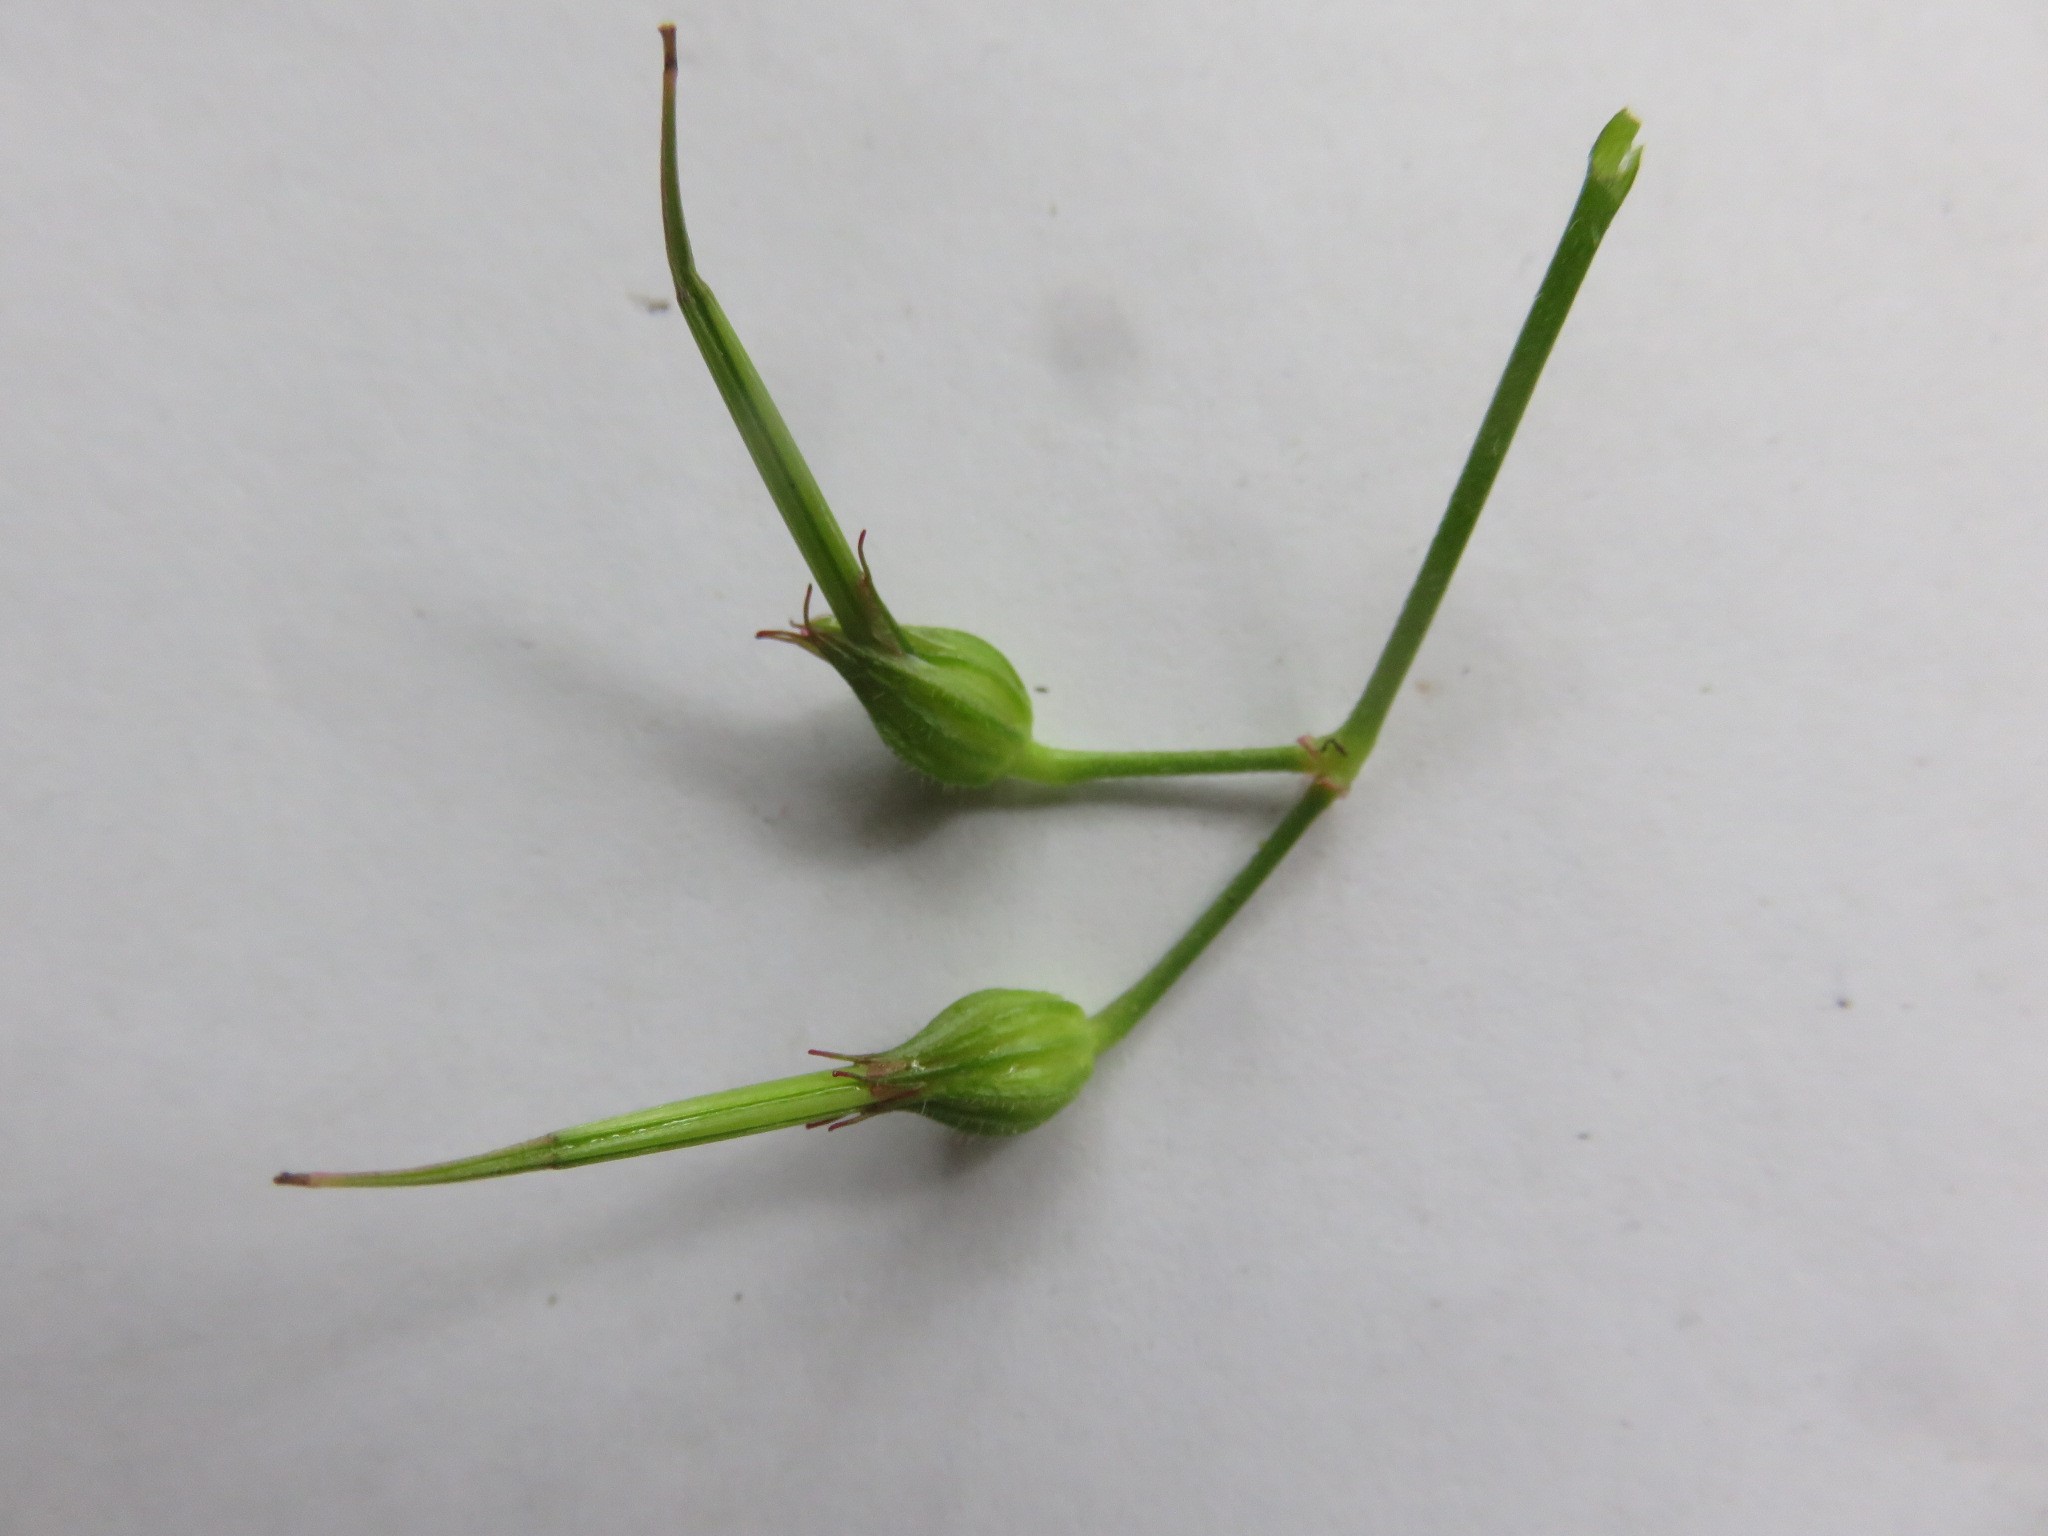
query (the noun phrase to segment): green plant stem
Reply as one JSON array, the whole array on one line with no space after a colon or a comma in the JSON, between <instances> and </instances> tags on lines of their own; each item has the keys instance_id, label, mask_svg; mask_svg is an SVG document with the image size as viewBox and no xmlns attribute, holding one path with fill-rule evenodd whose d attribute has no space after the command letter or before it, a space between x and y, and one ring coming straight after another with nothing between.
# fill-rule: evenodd
<instances>
[{"instance_id":1,"label":"green plant stem","mask_svg":"<svg viewBox=\"0 0 2048 1536\"><path fill-rule=\"evenodd\" d=\"M1124 1037L1224 929L1324 810L1349 789L1376 743L1381 726L1424 639L1478 519L1543 368L1599 244L1634 179L1641 155L1633 142L1639 123L1625 110L1608 122L1593 147L1584 183L1422 565L1359 700L1337 733L1323 741L1319 776L1248 861L1166 954L1135 984L1094 1017L1104 1050Z\"/></svg>"},{"instance_id":2,"label":"green plant stem","mask_svg":"<svg viewBox=\"0 0 2048 1536\"><path fill-rule=\"evenodd\" d=\"M1233 878L1190 927L1139 980L1092 1018L1099 1035L1099 1049L1106 1049L1120 1041L1155 1004L1236 915L1321 813L1338 797L1339 791L1320 779L1307 790Z\"/></svg>"},{"instance_id":3,"label":"green plant stem","mask_svg":"<svg viewBox=\"0 0 2048 1536\"><path fill-rule=\"evenodd\" d=\"M712 292L697 272L682 211L676 143L676 87L678 70L674 27L663 25L664 75L660 155L664 236L679 307L754 462L834 617L851 640L896 654L907 651L903 635L845 537L778 410Z\"/></svg>"},{"instance_id":4,"label":"green plant stem","mask_svg":"<svg viewBox=\"0 0 2048 1536\"><path fill-rule=\"evenodd\" d=\"M1625 110L1613 117L1596 140L1584 184L1509 358L1427 554L1367 684L1353 710L1332 738L1342 750L1328 774L1342 786L1354 780L1375 746L1381 726L1426 635L1479 518L1544 367L1600 243L1634 179L1641 153L1632 146L1639 123Z\"/></svg>"},{"instance_id":5,"label":"green plant stem","mask_svg":"<svg viewBox=\"0 0 2048 1536\"><path fill-rule=\"evenodd\" d=\"M1033 743L1024 756L1009 769L1009 776L1036 783L1060 785L1114 777L1144 777L1309 771L1316 766L1317 757L1298 743L1258 748L1151 752L1102 752L1053 748Z\"/></svg>"},{"instance_id":6,"label":"green plant stem","mask_svg":"<svg viewBox=\"0 0 2048 1536\"><path fill-rule=\"evenodd\" d=\"M1421 568L1360 699L1336 734L1312 745L1200 753L1081 753L1036 747L1037 769L1047 783L1114 775L1289 769L1317 773L1307 790L1215 899L1142 978L1092 1018L1101 1050L1120 1041L1222 932L1322 813L1346 792L1369 756L1391 704L1427 633L1589 264L1636 175L1635 118L1619 112L1595 142L1585 183ZM623 1158L858 1115L879 1106L874 1083L823 1070L588 1123L481 1155L408 1169L354 1173L284 1173L275 1182L287 1185L385 1187L459 1182ZM664 209L679 297L751 448L756 444L741 402L758 396L755 427L765 421L784 446L813 504L811 525L845 544L717 306L692 270L675 187L673 100L676 67L673 28L663 27L666 57L663 137ZM778 489L777 501L803 544L798 517ZM874 594L856 570L854 597ZM764 451L756 448L757 462L775 490ZM813 566L830 602L835 600L822 568ZM839 612L843 626L860 605Z\"/></svg>"},{"instance_id":7,"label":"green plant stem","mask_svg":"<svg viewBox=\"0 0 2048 1536\"><path fill-rule=\"evenodd\" d=\"M875 1098L872 1086L826 1070L676 1102L588 1123L483 1154L409 1169L347 1173L286 1173L276 1176L275 1183L313 1187L397 1187L462 1182L625 1158L836 1119L868 1108Z\"/></svg>"}]
</instances>

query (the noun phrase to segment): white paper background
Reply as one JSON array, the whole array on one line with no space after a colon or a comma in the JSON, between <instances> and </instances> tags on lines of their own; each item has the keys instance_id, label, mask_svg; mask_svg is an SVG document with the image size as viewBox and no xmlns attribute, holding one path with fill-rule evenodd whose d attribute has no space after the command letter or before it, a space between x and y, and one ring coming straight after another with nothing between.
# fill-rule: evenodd
<instances>
[{"instance_id":1,"label":"white paper background","mask_svg":"<svg viewBox=\"0 0 2048 1536\"><path fill-rule=\"evenodd\" d=\"M477 1150L591 1116L803 1068L805 1046L880 1047L975 986L1044 986L1097 1006L1138 973L1237 864L1286 799L1278 784L940 797L891 765L828 670L749 636L792 613L803 573L672 310L654 201L659 15L625 3L146 5L16 0L0 7L0 911L0 1103L11 1151L0 1204L0 1526L47 1533L736 1532L2038 1533L2048 1530L2048 1047L2042 979L2048 261L2048 14L2016 0L1925 7L1730 0L1700 6L772 0L684 11L684 174L703 265L900 614L985 633L1037 684L1045 739L1101 747L1259 743L1335 722L1395 611L1606 115L1632 103L1650 145L1437 629L1361 788L1059 1121L1017 1144L971 1145L910 1117L493 1185L381 1195L274 1190L277 1167L380 1165Z\"/></svg>"}]
</instances>

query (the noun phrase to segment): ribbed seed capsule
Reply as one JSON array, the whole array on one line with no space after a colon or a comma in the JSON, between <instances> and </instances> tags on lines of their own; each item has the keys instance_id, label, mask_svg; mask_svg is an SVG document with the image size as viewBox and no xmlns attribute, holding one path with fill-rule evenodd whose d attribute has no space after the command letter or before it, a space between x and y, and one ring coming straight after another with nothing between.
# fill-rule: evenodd
<instances>
[{"instance_id":1,"label":"ribbed seed capsule","mask_svg":"<svg viewBox=\"0 0 2048 1536\"><path fill-rule=\"evenodd\" d=\"M986 787L1006 775L1032 745L1032 710L1028 690L1011 664L996 648L970 633L946 628L907 626L901 630L906 648L898 650L854 642L832 618L805 619L799 629L762 632L765 636L795 643L830 663L850 685L884 741L903 761L941 783L960 788Z\"/></svg>"},{"instance_id":2,"label":"ribbed seed capsule","mask_svg":"<svg viewBox=\"0 0 2048 1536\"><path fill-rule=\"evenodd\" d=\"M1099 1047L1099 1031L1080 1006L1048 992L989 988L967 995L947 1007L914 1037L889 1052L839 1058L850 1063L841 1074L872 1086L873 1104L862 1115L907 1108L954 1129L985 1135L1015 1135L1042 1125L1077 1096L1090 1077Z\"/></svg>"}]
</instances>

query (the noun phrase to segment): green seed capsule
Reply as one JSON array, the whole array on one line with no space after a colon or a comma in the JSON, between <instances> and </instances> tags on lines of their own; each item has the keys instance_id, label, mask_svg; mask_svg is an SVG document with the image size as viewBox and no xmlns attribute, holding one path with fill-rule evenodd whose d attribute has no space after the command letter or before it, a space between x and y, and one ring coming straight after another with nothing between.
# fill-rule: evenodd
<instances>
[{"instance_id":1,"label":"green seed capsule","mask_svg":"<svg viewBox=\"0 0 2048 1536\"><path fill-rule=\"evenodd\" d=\"M887 745L908 764L941 783L964 788L986 787L1004 776L1031 747L1032 712L1028 691L1013 667L997 649L972 634L947 628L903 627L904 651L856 643L831 618L820 618L792 631L763 632L799 645L829 662L849 684Z\"/></svg>"},{"instance_id":2,"label":"green seed capsule","mask_svg":"<svg viewBox=\"0 0 2048 1536\"><path fill-rule=\"evenodd\" d=\"M843 1075L870 1085L874 1097L870 1113L893 1109L909 1109L955 1129L983 1135L1015 1135L1038 1127L1073 1100L1089 1079L1099 1047L1099 1031L1080 1006L1050 993L1013 989L990 989L972 993L950 1005L909 1041L891 1051L849 1058Z\"/></svg>"}]
</instances>

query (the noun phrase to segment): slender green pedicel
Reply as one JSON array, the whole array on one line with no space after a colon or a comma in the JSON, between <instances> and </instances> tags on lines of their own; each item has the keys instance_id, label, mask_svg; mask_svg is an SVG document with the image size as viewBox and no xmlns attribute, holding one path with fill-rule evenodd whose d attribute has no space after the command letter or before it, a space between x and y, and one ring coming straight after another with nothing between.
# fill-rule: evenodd
<instances>
[{"instance_id":1,"label":"slender green pedicel","mask_svg":"<svg viewBox=\"0 0 2048 1536\"><path fill-rule=\"evenodd\" d=\"M1315 776L1301 798L1180 939L1132 986L1092 1018L1072 1002L1045 992L994 989L963 997L894 1051L837 1058L847 1065L590 1123L478 1156L404 1170L347 1174L279 1174L281 1185L386 1187L456 1182L627 1157L799 1125L842 1125L891 1110L911 1110L959 1130L992 1135L1019 1134L1051 1119L1086 1086L1098 1055L1123 1038L1230 922L1315 821L1348 790L1367 758L1447 589L1579 286L1638 169L1637 121L1624 110L1611 120L1594 144L1585 182L1414 584L1358 702L1336 733L1299 747ZM786 638L825 649L825 622L807 622ZM974 711L956 699L945 706L959 714ZM906 654L923 632L910 630Z\"/></svg>"},{"instance_id":2,"label":"slender green pedicel","mask_svg":"<svg viewBox=\"0 0 2048 1536\"><path fill-rule=\"evenodd\" d=\"M1296 744L1250 749L1162 752L1087 752L1044 748L1033 743L1030 697L1015 669L995 646L960 630L902 626L884 603L859 548L849 544L771 397L696 264L682 209L674 122L677 67L674 27L663 26L664 78L661 136L662 206L666 246L678 304L754 462L832 614L830 621L805 619L793 630L762 630L766 637L791 640L831 663L849 683L888 746L913 767L945 785L981 788L1007 776L1056 785L1106 777L1314 771L1313 754Z\"/></svg>"}]
</instances>

